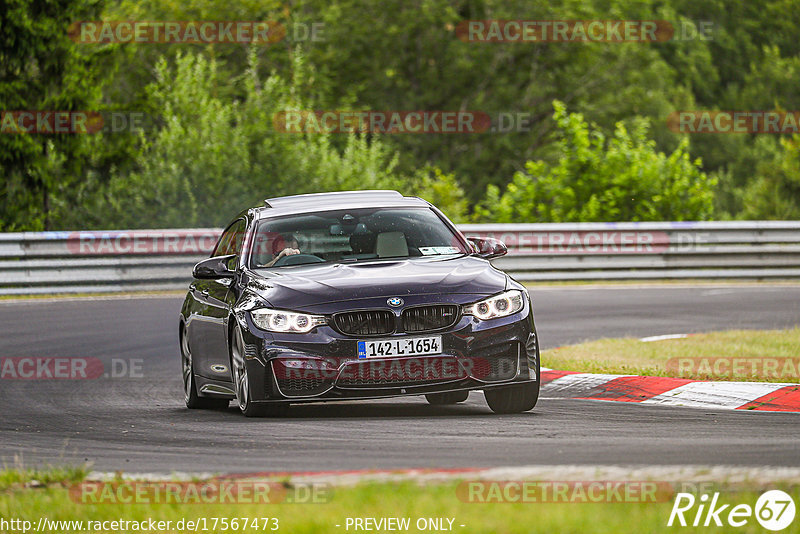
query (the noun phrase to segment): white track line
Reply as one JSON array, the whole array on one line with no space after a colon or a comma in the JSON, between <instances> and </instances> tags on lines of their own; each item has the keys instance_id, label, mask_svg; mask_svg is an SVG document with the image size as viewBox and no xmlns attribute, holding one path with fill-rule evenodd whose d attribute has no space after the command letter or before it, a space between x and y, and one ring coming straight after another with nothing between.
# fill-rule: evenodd
<instances>
[{"instance_id":1,"label":"white track line","mask_svg":"<svg viewBox=\"0 0 800 534\"><path fill-rule=\"evenodd\" d=\"M639 341L642 342L652 342L656 341L676 339L680 339L688 337L688 334L669 334L667 335L660 335L640 338Z\"/></svg>"}]
</instances>

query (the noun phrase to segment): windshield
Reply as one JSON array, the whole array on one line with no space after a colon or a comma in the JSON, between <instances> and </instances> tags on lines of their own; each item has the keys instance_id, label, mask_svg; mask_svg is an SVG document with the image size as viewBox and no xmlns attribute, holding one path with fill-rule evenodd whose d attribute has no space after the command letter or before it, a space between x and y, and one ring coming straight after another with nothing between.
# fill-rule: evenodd
<instances>
[{"instance_id":1,"label":"windshield","mask_svg":"<svg viewBox=\"0 0 800 534\"><path fill-rule=\"evenodd\" d=\"M266 268L329 262L353 262L369 260L463 254L468 253L463 243L438 215L428 208L367 208L324 212L316 214L302 214L266 220L259 223L254 237L253 248L249 263L251 268Z\"/></svg>"}]
</instances>

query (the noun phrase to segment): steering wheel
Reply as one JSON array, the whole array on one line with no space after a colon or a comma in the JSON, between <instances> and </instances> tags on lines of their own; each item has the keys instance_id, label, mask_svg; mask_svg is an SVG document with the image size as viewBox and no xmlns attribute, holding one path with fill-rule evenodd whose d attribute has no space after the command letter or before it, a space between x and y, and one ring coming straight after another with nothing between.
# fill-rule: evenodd
<instances>
[{"instance_id":1,"label":"steering wheel","mask_svg":"<svg viewBox=\"0 0 800 534\"><path fill-rule=\"evenodd\" d=\"M274 267L304 264L321 263L325 261L321 258L312 254L296 254L284 256L277 260L273 265Z\"/></svg>"}]
</instances>

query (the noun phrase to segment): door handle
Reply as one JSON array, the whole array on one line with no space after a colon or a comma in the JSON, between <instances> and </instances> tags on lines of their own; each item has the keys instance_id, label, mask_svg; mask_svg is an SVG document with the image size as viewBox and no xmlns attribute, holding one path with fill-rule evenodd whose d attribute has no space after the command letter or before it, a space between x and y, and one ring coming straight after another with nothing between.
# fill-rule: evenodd
<instances>
[{"instance_id":1,"label":"door handle","mask_svg":"<svg viewBox=\"0 0 800 534\"><path fill-rule=\"evenodd\" d=\"M207 289L205 289L201 291L201 295L205 297L208 297L209 295L209 290Z\"/></svg>"},{"instance_id":2,"label":"door handle","mask_svg":"<svg viewBox=\"0 0 800 534\"><path fill-rule=\"evenodd\" d=\"M193 283L189 285L189 290L192 292L196 291L196 285Z\"/></svg>"}]
</instances>

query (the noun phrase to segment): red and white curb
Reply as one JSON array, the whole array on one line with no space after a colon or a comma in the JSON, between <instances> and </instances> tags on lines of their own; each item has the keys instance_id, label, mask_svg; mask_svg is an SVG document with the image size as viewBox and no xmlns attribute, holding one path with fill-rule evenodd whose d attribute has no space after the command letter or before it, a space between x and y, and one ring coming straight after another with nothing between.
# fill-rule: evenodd
<instances>
[{"instance_id":1,"label":"red and white curb","mask_svg":"<svg viewBox=\"0 0 800 534\"><path fill-rule=\"evenodd\" d=\"M743 382L699 381L677 378L627 375L595 374L553 370L543 368L541 373L542 395L566 398L637 403L648 405L682 406L700 408L785 412L800 412L800 384Z\"/></svg>"}]
</instances>

